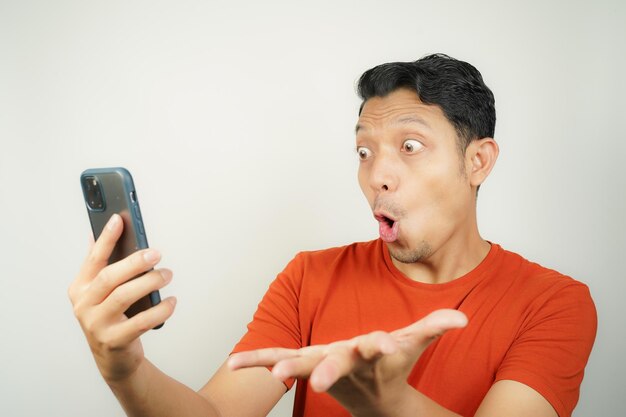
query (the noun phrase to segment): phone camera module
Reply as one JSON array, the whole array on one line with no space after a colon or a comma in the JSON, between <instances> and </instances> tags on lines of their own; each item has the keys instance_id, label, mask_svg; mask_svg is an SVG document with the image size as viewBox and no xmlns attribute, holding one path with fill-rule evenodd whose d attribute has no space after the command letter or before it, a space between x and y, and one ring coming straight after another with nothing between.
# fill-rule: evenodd
<instances>
[{"instance_id":1,"label":"phone camera module","mask_svg":"<svg viewBox=\"0 0 626 417\"><path fill-rule=\"evenodd\" d=\"M86 194L86 198L89 209L99 211L104 209L104 201L102 193L100 184L96 176L92 177L91 176L85 178L83 183Z\"/></svg>"}]
</instances>

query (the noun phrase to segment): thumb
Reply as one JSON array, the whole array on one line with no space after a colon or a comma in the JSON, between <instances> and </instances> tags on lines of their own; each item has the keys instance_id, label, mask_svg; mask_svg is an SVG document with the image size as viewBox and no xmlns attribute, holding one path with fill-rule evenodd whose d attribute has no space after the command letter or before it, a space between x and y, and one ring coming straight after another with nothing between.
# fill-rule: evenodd
<instances>
[{"instance_id":1,"label":"thumb","mask_svg":"<svg viewBox=\"0 0 626 417\"><path fill-rule=\"evenodd\" d=\"M397 330L394 335L400 343L407 343L417 348L422 346L421 350L425 349L428 344L449 330L467 326L468 320L464 313L457 310L449 309L440 309L432 312L420 320L404 328Z\"/></svg>"}]
</instances>

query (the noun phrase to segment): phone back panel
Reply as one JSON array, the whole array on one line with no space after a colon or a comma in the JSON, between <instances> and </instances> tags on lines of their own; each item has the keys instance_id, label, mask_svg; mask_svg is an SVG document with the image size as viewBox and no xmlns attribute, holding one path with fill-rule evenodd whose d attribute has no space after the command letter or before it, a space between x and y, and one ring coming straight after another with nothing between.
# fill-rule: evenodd
<instances>
[{"instance_id":1,"label":"phone back panel","mask_svg":"<svg viewBox=\"0 0 626 417\"><path fill-rule=\"evenodd\" d=\"M85 170L81 175L81 183L92 229L94 236L94 240L98 238L109 220L114 213L120 214L124 227L123 232L107 262L111 264L123 259L137 250L148 248L148 243L134 184L131 174L124 168L118 167L116 168L102 168ZM159 291L155 291L135 303L124 313L130 317L161 302ZM88 190L90 183L100 185L102 205L95 207L90 200L91 195Z\"/></svg>"},{"instance_id":2,"label":"phone back panel","mask_svg":"<svg viewBox=\"0 0 626 417\"><path fill-rule=\"evenodd\" d=\"M123 220L124 230L108 263L113 263L138 250L148 248L148 244L142 220L133 180L129 172L123 168L87 169L81 176L81 182L86 201L87 197L84 182L92 177L97 178L101 188L104 205L101 209L93 209L87 205L91 225L95 240L99 237L107 222L114 213L118 213Z\"/></svg>"}]
</instances>

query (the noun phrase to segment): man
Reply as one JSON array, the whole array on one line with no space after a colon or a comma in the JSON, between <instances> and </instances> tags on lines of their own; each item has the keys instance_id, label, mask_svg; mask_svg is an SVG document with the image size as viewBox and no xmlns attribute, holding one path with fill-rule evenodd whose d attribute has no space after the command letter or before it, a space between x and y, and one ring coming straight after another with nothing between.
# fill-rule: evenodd
<instances>
[{"instance_id":1,"label":"man","mask_svg":"<svg viewBox=\"0 0 626 417\"><path fill-rule=\"evenodd\" d=\"M489 174L498 156L498 146L494 140L495 112L493 95L474 66L443 55L431 55L414 62L384 64L365 72L358 83L362 101L356 133L360 186L379 225L380 240L298 255L276 279L264 297L247 332L222 367L198 393L163 374L143 356L139 335L170 317L176 304L173 297L129 320L122 313L138 298L169 283L173 274L164 268L151 271L134 280L129 279L154 267L161 257L154 249L140 251L115 264L106 267L107 259L123 228L119 216L113 216L68 291L100 371L129 416L264 416L298 378L294 415L319 416L569 416L577 402L582 376L596 333L596 313L586 285L542 267L481 238L476 221L476 200L479 187Z\"/></svg>"}]
</instances>

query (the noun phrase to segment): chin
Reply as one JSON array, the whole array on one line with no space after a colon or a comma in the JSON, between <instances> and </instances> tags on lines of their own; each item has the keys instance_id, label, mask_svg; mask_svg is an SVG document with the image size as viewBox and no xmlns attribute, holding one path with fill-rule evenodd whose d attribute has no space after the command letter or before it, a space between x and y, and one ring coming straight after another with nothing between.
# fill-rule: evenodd
<instances>
[{"instance_id":1,"label":"chin","mask_svg":"<svg viewBox=\"0 0 626 417\"><path fill-rule=\"evenodd\" d=\"M391 257L402 263L410 264L411 263L417 263L422 261L426 259L430 256L432 252L432 248L428 242L422 240L416 247L412 248L402 248L397 245L394 245L395 242L388 245L389 252Z\"/></svg>"}]
</instances>

